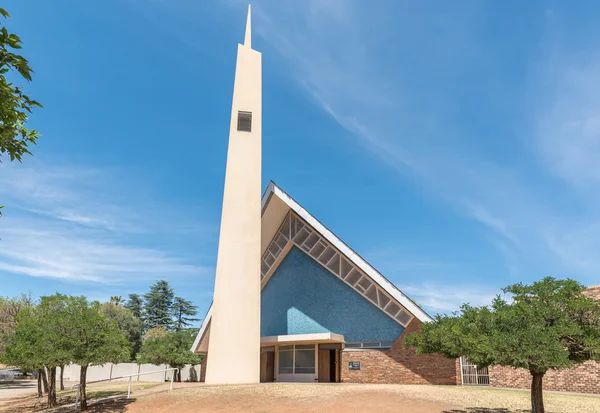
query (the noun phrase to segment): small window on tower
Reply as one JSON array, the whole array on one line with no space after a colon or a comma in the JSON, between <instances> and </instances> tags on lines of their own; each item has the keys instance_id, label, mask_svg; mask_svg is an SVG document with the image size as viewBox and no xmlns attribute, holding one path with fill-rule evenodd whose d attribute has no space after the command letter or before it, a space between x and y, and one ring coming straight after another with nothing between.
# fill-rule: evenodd
<instances>
[{"instance_id":1,"label":"small window on tower","mask_svg":"<svg viewBox=\"0 0 600 413\"><path fill-rule=\"evenodd\" d=\"M251 132L252 120L252 113L250 112L244 112L240 111L239 113L238 111L238 131Z\"/></svg>"}]
</instances>

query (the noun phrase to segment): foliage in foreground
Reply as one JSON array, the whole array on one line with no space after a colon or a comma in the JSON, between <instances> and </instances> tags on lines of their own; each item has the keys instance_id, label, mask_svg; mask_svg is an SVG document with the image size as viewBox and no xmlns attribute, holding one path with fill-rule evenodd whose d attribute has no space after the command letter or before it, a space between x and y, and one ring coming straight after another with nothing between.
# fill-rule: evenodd
<instances>
[{"instance_id":1,"label":"foliage in foreground","mask_svg":"<svg viewBox=\"0 0 600 413\"><path fill-rule=\"evenodd\" d=\"M422 325L421 331L408 336L405 342L406 347L416 347L419 354L439 353L450 358L465 356L479 366L497 365L527 369L532 375L531 397L533 413L543 413L542 379L547 370L571 368L588 360L600 360L600 303L583 295L584 286L573 280L558 280L548 277L531 285L517 284L504 288L503 292L513 296L510 302L498 295L490 306L474 307L467 304L463 305L460 312L450 316L437 316L434 322Z\"/></svg>"},{"instance_id":2,"label":"foliage in foreground","mask_svg":"<svg viewBox=\"0 0 600 413\"><path fill-rule=\"evenodd\" d=\"M0 297L0 363L18 367L25 371L38 371L38 397L47 392L49 406L56 405L56 390L54 386L57 368L70 363L81 364L80 381L82 385L82 407L86 406L85 380L88 366L114 362L135 361L169 365L180 369L187 364L199 364L200 358L192 354L190 350L196 330L188 328L197 312L196 307L188 301L175 296L167 281L157 281L144 296L131 294L127 303L119 296L113 296L108 303L89 302L85 297L72 297L59 294L42 298L37 304L30 296L25 295L12 299ZM144 341L145 345L143 354L137 359ZM176 379L181 380L180 371Z\"/></svg>"},{"instance_id":3,"label":"foliage in foreground","mask_svg":"<svg viewBox=\"0 0 600 413\"><path fill-rule=\"evenodd\" d=\"M194 337L192 333L187 331L168 332L161 328L155 328L148 331L144 339L138 358L138 363L161 364L167 364L174 368L179 368L176 377L176 381L181 381L181 369L187 364L195 365L200 363L202 357L194 354L190 350L194 341Z\"/></svg>"},{"instance_id":4,"label":"foliage in foreground","mask_svg":"<svg viewBox=\"0 0 600 413\"><path fill-rule=\"evenodd\" d=\"M43 106L38 102L32 99L24 93L21 86L16 85L8 80L9 74L14 73L19 77L31 82L33 71L24 57L14 52L22 48L21 40L15 33L9 33L0 20L0 163L2 160L2 156L8 154L11 161L16 160L21 161L23 154L30 154L29 145L35 144L40 134L34 129L28 129L25 125L33 108ZM5 9L0 8L0 17L5 19L11 17ZM3 207L0 205L0 215Z\"/></svg>"},{"instance_id":5,"label":"foliage in foreground","mask_svg":"<svg viewBox=\"0 0 600 413\"><path fill-rule=\"evenodd\" d=\"M85 297L71 297L57 294L42 298L37 306L24 309L19 313L14 331L6 337L5 352L1 357L3 363L20 367L23 371L48 369L48 407L56 407L56 368L73 362L81 365L82 400L85 400L85 372L88 366L121 361L127 358L129 354L127 340L120 331L117 325L103 313L98 302L89 303ZM83 402L81 408L86 408Z\"/></svg>"},{"instance_id":6,"label":"foliage in foreground","mask_svg":"<svg viewBox=\"0 0 600 413\"><path fill-rule=\"evenodd\" d=\"M128 360L130 356L130 351L127 338L123 335L118 324L106 315L98 301L88 303L85 297L69 297L69 311L72 334L68 348L71 355L71 361L80 365L80 390L81 396L80 405L82 410L87 409L86 383L87 377L87 370L89 366L104 364L108 362L117 363Z\"/></svg>"},{"instance_id":7,"label":"foliage in foreground","mask_svg":"<svg viewBox=\"0 0 600 413\"><path fill-rule=\"evenodd\" d=\"M0 353L4 353L4 342L9 335L15 330L18 314L25 309L30 308L34 305L34 301L30 294L21 294L23 295L13 298L6 298L0 297Z\"/></svg>"},{"instance_id":8,"label":"foliage in foreground","mask_svg":"<svg viewBox=\"0 0 600 413\"><path fill-rule=\"evenodd\" d=\"M126 361L134 360L141 347L143 330L143 321L139 318L133 315L131 311L113 302L108 302L101 305L103 313L110 319L113 320L127 339L129 343L130 351Z\"/></svg>"},{"instance_id":9,"label":"foliage in foreground","mask_svg":"<svg viewBox=\"0 0 600 413\"><path fill-rule=\"evenodd\" d=\"M14 52L22 47L20 38L15 33L9 33L6 27L0 27L0 156L8 154L11 161L15 159L19 161L24 154L30 154L28 144L35 144L40 134L34 129L30 130L24 125L28 119L28 115L34 107L41 107L41 104L23 93L22 87L14 84L7 79L7 75L11 72L17 72L23 80L32 81L31 75L33 71L24 57ZM5 18L11 17L6 10L0 8L0 15Z\"/></svg>"}]
</instances>

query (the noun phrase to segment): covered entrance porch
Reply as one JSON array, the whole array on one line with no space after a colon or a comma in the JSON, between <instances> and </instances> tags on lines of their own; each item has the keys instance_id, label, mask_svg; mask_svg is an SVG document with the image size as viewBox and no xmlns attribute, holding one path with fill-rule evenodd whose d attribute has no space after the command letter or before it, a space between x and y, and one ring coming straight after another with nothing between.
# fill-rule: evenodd
<instances>
[{"instance_id":1,"label":"covered entrance porch","mask_svg":"<svg viewBox=\"0 0 600 413\"><path fill-rule=\"evenodd\" d=\"M304 334L261 337L260 378L260 382L340 382L340 353L343 347L344 336L332 333L319 333L317 334Z\"/></svg>"}]
</instances>

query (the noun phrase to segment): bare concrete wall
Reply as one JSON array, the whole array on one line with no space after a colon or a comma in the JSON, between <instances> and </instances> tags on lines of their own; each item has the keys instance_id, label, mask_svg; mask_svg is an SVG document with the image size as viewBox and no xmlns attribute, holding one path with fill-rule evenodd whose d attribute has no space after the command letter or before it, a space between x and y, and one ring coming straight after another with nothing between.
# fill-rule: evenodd
<instances>
[{"instance_id":1,"label":"bare concrete wall","mask_svg":"<svg viewBox=\"0 0 600 413\"><path fill-rule=\"evenodd\" d=\"M132 379L135 381L159 382L170 381L173 371L166 371L169 365L159 365L145 364L139 365L135 363L124 363L116 364L108 363L102 366L92 366L88 368L87 377L87 382L110 379L117 381L128 381L130 377L121 377L133 374L152 372L156 373L136 376ZM181 377L182 381L190 381L199 380L200 374L200 365L193 366L188 365L183 368ZM80 366L76 364L65 366L64 380L69 381L79 381ZM57 369L57 377L60 377L60 369ZM193 367L195 370L195 374L190 371Z\"/></svg>"}]
</instances>

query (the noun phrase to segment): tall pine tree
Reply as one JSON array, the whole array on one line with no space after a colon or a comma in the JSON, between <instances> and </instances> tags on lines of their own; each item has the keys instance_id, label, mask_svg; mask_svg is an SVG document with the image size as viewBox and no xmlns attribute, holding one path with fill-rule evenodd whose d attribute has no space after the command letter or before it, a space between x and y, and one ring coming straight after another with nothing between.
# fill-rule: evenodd
<instances>
[{"instance_id":1,"label":"tall pine tree","mask_svg":"<svg viewBox=\"0 0 600 413\"><path fill-rule=\"evenodd\" d=\"M197 307L198 306L194 306L191 302L180 297L175 297L173 304L173 317L175 324L175 331L179 331L190 326L194 321L198 321L200 319L194 317L198 314Z\"/></svg>"},{"instance_id":2,"label":"tall pine tree","mask_svg":"<svg viewBox=\"0 0 600 413\"><path fill-rule=\"evenodd\" d=\"M143 320L143 299L140 295L136 294L129 294L128 299L123 306L127 309L133 314L133 316Z\"/></svg>"},{"instance_id":3,"label":"tall pine tree","mask_svg":"<svg viewBox=\"0 0 600 413\"><path fill-rule=\"evenodd\" d=\"M150 291L144 295L144 302L145 324L146 329L157 327L162 327L169 331L172 330L174 324L172 317L174 293L168 282L164 280L159 280L150 287Z\"/></svg>"}]
</instances>

